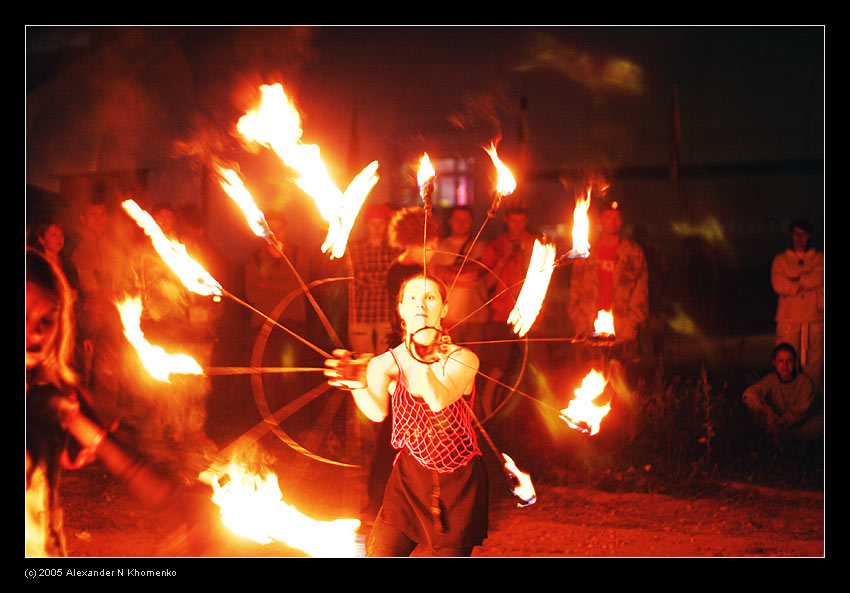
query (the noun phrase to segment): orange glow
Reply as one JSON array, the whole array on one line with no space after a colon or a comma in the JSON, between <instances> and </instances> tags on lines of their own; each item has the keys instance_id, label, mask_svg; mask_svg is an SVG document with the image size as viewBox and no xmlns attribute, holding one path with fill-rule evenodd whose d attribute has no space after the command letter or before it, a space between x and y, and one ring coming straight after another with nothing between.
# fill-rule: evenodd
<instances>
[{"instance_id":1,"label":"orange glow","mask_svg":"<svg viewBox=\"0 0 850 593\"><path fill-rule=\"evenodd\" d=\"M178 353L170 354L160 347L149 343L140 328L140 322L142 307L140 298L128 298L120 303L116 303L122 322L124 335L135 349L143 366L155 379L165 382L170 382L170 374L185 374L202 375L203 371L196 361L190 356Z\"/></svg>"},{"instance_id":2,"label":"orange glow","mask_svg":"<svg viewBox=\"0 0 850 593\"><path fill-rule=\"evenodd\" d=\"M277 476L272 472L255 473L234 461L224 466L208 469L200 474L200 479L213 489L212 499L221 509L222 523L236 534L264 545L276 540L315 557L352 557L360 555L355 536L360 523L358 519L339 519L331 521L319 521L302 514L295 507L284 502Z\"/></svg>"},{"instance_id":3,"label":"orange glow","mask_svg":"<svg viewBox=\"0 0 850 593\"><path fill-rule=\"evenodd\" d=\"M539 314L554 270L555 248L553 244L543 244L539 240L535 240L528 271L515 305L508 318L508 322L514 326L514 331L520 338L528 332Z\"/></svg>"},{"instance_id":4,"label":"orange glow","mask_svg":"<svg viewBox=\"0 0 850 593\"><path fill-rule=\"evenodd\" d=\"M517 484L513 490L514 495L518 497L522 502L517 506L528 506L536 502L536 493L529 474L525 473L518 469L513 460L508 455L503 453L503 457L505 460L504 468L517 479Z\"/></svg>"},{"instance_id":5,"label":"orange glow","mask_svg":"<svg viewBox=\"0 0 850 593\"><path fill-rule=\"evenodd\" d=\"M596 320L594 322L594 326L595 334L600 335L609 335L613 336L615 334L613 316L612 311L599 310Z\"/></svg>"},{"instance_id":6,"label":"orange glow","mask_svg":"<svg viewBox=\"0 0 850 593\"><path fill-rule=\"evenodd\" d=\"M576 397L569 403L568 407L560 411L560 416L572 428L594 435L599 432L601 421L611 409L610 402L603 406L595 405L594 400L603 392L607 382L604 376L595 370L591 370L584 378L580 387L574 391Z\"/></svg>"},{"instance_id":7,"label":"orange glow","mask_svg":"<svg viewBox=\"0 0 850 593\"><path fill-rule=\"evenodd\" d=\"M576 200L576 205L574 211L574 215L572 235L572 248L567 257L579 257L586 258L590 254L588 209L591 201L591 187L588 188L585 196Z\"/></svg>"},{"instance_id":8,"label":"orange glow","mask_svg":"<svg viewBox=\"0 0 850 593\"><path fill-rule=\"evenodd\" d=\"M516 182L513 175L506 165L502 162L498 156L495 142L491 142L490 149L482 147L489 155L497 171L497 176L496 191L498 195L502 197L512 194L516 189Z\"/></svg>"},{"instance_id":9,"label":"orange glow","mask_svg":"<svg viewBox=\"0 0 850 593\"><path fill-rule=\"evenodd\" d=\"M238 121L237 130L247 141L259 143L273 150L285 165L293 169L298 175L295 182L314 201L321 216L329 225L327 236L321 250L332 258L343 257L351 230L357 215L368 194L378 181L377 172L378 162L374 161L362 170L343 192L334 184L322 159L318 145L309 145L301 142L302 132L299 113L286 96L282 84L261 85L261 101L257 109L248 111Z\"/></svg>"},{"instance_id":10,"label":"orange glow","mask_svg":"<svg viewBox=\"0 0 850 593\"><path fill-rule=\"evenodd\" d=\"M205 296L221 297L223 293L221 285L196 261L187 254L185 246L178 242L167 238L156 223L150 214L137 205L134 200L126 200L121 204L124 209L136 222L150 238L155 249L162 259L178 277L187 289L200 295Z\"/></svg>"}]
</instances>

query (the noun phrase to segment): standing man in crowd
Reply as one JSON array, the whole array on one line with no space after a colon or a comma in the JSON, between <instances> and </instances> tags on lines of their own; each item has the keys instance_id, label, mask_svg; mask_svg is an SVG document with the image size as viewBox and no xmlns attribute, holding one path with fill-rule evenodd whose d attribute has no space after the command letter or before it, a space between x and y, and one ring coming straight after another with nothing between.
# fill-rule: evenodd
<instances>
[{"instance_id":1,"label":"standing man in crowd","mask_svg":"<svg viewBox=\"0 0 850 593\"><path fill-rule=\"evenodd\" d=\"M776 324L776 343L787 342L798 351L800 368L815 382L816 389L820 389L822 382L824 347L824 256L812 247L813 227L808 221L800 219L791 223L790 230L791 247L776 256L773 261L771 271L772 286L779 299L775 318Z\"/></svg>"}]
</instances>

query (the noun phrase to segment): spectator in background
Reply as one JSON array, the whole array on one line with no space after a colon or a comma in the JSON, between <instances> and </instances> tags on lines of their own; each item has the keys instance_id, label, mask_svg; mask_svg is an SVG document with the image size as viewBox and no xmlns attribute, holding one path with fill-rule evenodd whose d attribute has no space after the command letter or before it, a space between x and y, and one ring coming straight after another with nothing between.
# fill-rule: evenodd
<instances>
[{"instance_id":1,"label":"spectator in background","mask_svg":"<svg viewBox=\"0 0 850 593\"><path fill-rule=\"evenodd\" d=\"M122 283L121 273L129 268L124 252L113 234L114 230L105 198L96 196L84 204L80 217L81 229L81 239L71 257L79 284L80 294L85 320L85 326L90 337L86 344L86 363L84 371L84 382L91 389L95 404L105 423L111 425L120 418L119 397L120 351L124 342L120 320L115 304L119 299L118 288Z\"/></svg>"},{"instance_id":2,"label":"spectator in background","mask_svg":"<svg viewBox=\"0 0 850 593\"><path fill-rule=\"evenodd\" d=\"M489 291L488 319L486 333L487 340L493 342L482 356L482 368L488 376L501 381L513 371L520 356L520 347L507 321L521 290L530 261L536 235L528 230L528 211L523 205L515 203L504 211L505 231L488 243L481 258L482 262L493 273L487 273L483 276L484 284ZM497 405L497 383L488 380L481 392L480 405L485 416L493 412Z\"/></svg>"},{"instance_id":3,"label":"spectator in background","mask_svg":"<svg viewBox=\"0 0 850 593\"><path fill-rule=\"evenodd\" d=\"M395 317L392 301L387 291L387 272L400 252L388 244L387 232L392 209L384 204L369 206L363 215L367 233L366 237L351 244L348 249L349 259L353 278L351 286L349 308L349 339L352 351L362 353L378 353L388 347L388 338L391 331L391 320Z\"/></svg>"},{"instance_id":4,"label":"spectator in background","mask_svg":"<svg viewBox=\"0 0 850 593\"><path fill-rule=\"evenodd\" d=\"M803 371L812 378L818 391L822 388L824 345L824 256L811 246L814 233L812 225L807 220L795 220L790 226L791 247L774 257L771 269L771 280L773 288L778 296L776 319L776 343L788 342L800 353L798 363Z\"/></svg>"},{"instance_id":5,"label":"spectator in background","mask_svg":"<svg viewBox=\"0 0 850 593\"><path fill-rule=\"evenodd\" d=\"M449 288L447 315L443 322L444 326L450 333L454 343L474 342L483 340L488 314L486 304L486 293L481 282L482 269L477 262L484 252L484 244L476 242L473 246L473 212L468 206L456 206L451 209L448 219L449 234L440 241L439 250L434 259L436 266L435 272ZM469 348L477 352L479 347L472 343Z\"/></svg>"},{"instance_id":6,"label":"spectator in background","mask_svg":"<svg viewBox=\"0 0 850 593\"><path fill-rule=\"evenodd\" d=\"M572 271L568 312L574 325L577 335L590 335L594 330L594 323L600 310L612 312L615 334L617 338L632 344L636 354L638 331L648 317L648 271L643 248L622 234L623 219L619 204L615 201L605 201L600 209L599 220L601 233L592 242L588 259L575 261Z\"/></svg>"},{"instance_id":7,"label":"spectator in background","mask_svg":"<svg viewBox=\"0 0 850 593\"><path fill-rule=\"evenodd\" d=\"M84 311L80 297L79 283L74 265L67 260L67 254L63 251L65 244L66 235L63 226L58 219L52 216L47 216L34 224L28 234L28 243L58 269L62 272L71 287L74 306L74 316L77 321L75 334L76 346L74 350L75 368L84 370L86 363L86 348L91 346L90 333L85 325Z\"/></svg>"},{"instance_id":8,"label":"spectator in background","mask_svg":"<svg viewBox=\"0 0 850 593\"><path fill-rule=\"evenodd\" d=\"M772 362L774 371L746 389L742 397L744 404L752 411L758 424L776 437L803 440L813 440L822 435L823 421L822 411L812 404L815 398L813 381L804 373L797 371L797 355L793 346L787 343L780 343L774 348Z\"/></svg>"}]
</instances>

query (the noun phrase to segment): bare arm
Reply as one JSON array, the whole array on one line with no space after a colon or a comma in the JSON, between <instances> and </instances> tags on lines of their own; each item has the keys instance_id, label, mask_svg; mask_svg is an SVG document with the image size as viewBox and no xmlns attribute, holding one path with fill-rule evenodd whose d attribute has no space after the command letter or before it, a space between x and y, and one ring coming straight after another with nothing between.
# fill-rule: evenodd
<instances>
[{"instance_id":1,"label":"bare arm","mask_svg":"<svg viewBox=\"0 0 850 593\"><path fill-rule=\"evenodd\" d=\"M375 422L382 422L389 413L389 386L391 379L390 372L394 363L390 354L386 353L369 359L367 364L364 360L353 360L350 352L343 350L335 350L333 354L335 358L326 360L325 364L329 368L323 372L328 378L328 385L350 390L357 406L369 419Z\"/></svg>"},{"instance_id":2,"label":"bare arm","mask_svg":"<svg viewBox=\"0 0 850 593\"><path fill-rule=\"evenodd\" d=\"M428 364L415 361L405 369L411 391L416 394L422 396L431 409L436 412L449 406L462 396L471 392L476 374L479 367L479 359L471 350L455 346L452 351L443 355L435 362Z\"/></svg>"}]
</instances>

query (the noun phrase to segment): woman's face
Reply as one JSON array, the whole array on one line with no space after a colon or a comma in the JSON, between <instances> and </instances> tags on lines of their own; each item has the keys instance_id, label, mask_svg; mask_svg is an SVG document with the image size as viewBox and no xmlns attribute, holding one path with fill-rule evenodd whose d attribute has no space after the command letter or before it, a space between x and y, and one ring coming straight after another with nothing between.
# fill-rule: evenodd
<instances>
[{"instance_id":1,"label":"woman's face","mask_svg":"<svg viewBox=\"0 0 850 593\"><path fill-rule=\"evenodd\" d=\"M43 363L47 355L56 344L59 326L60 307L58 301L38 284L26 282L26 370L34 368Z\"/></svg>"},{"instance_id":2,"label":"woman's face","mask_svg":"<svg viewBox=\"0 0 850 593\"><path fill-rule=\"evenodd\" d=\"M412 334L423 327L438 327L440 322L447 312L447 306L444 302L438 284L429 279L415 278L408 282L404 287L398 309L407 331Z\"/></svg>"},{"instance_id":3,"label":"woman's face","mask_svg":"<svg viewBox=\"0 0 850 593\"><path fill-rule=\"evenodd\" d=\"M39 237L39 242L47 253L58 253L63 249L65 238L63 230L57 225L50 225L41 237Z\"/></svg>"}]
</instances>

